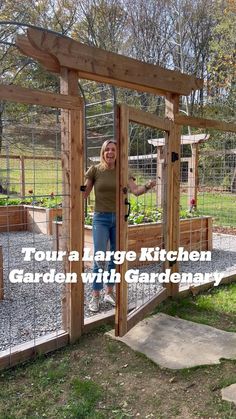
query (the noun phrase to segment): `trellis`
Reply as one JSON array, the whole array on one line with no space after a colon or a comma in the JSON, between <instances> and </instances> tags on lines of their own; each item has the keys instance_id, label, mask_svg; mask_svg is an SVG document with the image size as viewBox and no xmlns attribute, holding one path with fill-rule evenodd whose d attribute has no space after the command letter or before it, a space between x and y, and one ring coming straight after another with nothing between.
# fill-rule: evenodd
<instances>
[{"instance_id":1,"label":"trellis","mask_svg":"<svg viewBox=\"0 0 236 419\"><path fill-rule=\"evenodd\" d=\"M179 221L180 175L180 165L181 125L205 128L212 128L225 131L236 132L236 126L231 123L187 116L179 114L179 99L181 95L188 95L192 91L203 87L203 81L190 76L162 68L81 44L73 40L35 29L29 29L26 37L18 35L17 46L23 53L37 60L48 70L60 74L61 94L55 94L30 90L15 86L0 86L0 96L4 100L62 108L61 117L62 166L63 170L63 216L64 248L68 252L75 249L82 255L83 250L84 208L83 197L80 188L83 184L84 168L84 155L83 102L80 96L78 78L85 79L120 87L165 96L165 119L124 105L118 107L117 124L117 138L119 146L119 155L117 171L117 214L118 226L117 249L127 249L128 233L126 219L128 142L128 131L129 121L159 129L166 133L164 153L164 220L163 227L164 247L166 251L178 249L180 237ZM63 330L50 337L41 338L40 342L35 342L19 349L10 348L0 359L0 367L12 365L39 352L46 352L70 342L74 342L85 332L95 325L104 322L104 317L99 317L96 321L90 320L84 323L83 298L83 284L79 281L70 285L63 301ZM117 288L116 333L122 335L137 321L145 315L155 305L169 296L180 294L178 284L168 284L164 290L136 312L132 318L128 318L127 284L123 281ZM79 262L71 261L64 266L67 272L76 272L78 279L83 271L83 264L81 260ZM174 273L179 272L179 264L166 261L164 267ZM117 269L123 279L127 267L125 263ZM235 279L235 275L229 275L224 281Z\"/></svg>"}]
</instances>

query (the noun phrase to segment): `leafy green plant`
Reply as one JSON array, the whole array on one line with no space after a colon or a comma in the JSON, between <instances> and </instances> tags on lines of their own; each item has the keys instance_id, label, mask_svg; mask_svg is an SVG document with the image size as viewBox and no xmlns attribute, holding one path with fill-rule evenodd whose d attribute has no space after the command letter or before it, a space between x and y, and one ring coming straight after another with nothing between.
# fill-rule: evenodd
<instances>
[{"instance_id":1,"label":"leafy green plant","mask_svg":"<svg viewBox=\"0 0 236 419\"><path fill-rule=\"evenodd\" d=\"M3 198L0 198L0 206L21 205L25 204L26 205L30 205L43 207L48 208L55 208L61 205L61 198L57 197L37 198L37 199L32 196L33 197L21 199L23 198L11 198L7 197Z\"/></svg>"},{"instance_id":2,"label":"leafy green plant","mask_svg":"<svg viewBox=\"0 0 236 419\"><path fill-rule=\"evenodd\" d=\"M92 224L93 218L93 214L92 213L88 213L86 217L85 218L85 225L87 225L91 226Z\"/></svg>"},{"instance_id":3,"label":"leafy green plant","mask_svg":"<svg viewBox=\"0 0 236 419\"><path fill-rule=\"evenodd\" d=\"M128 220L129 225L138 225L144 223L150 223L157 222L162 220L163 208L153 208L149 206L145 206L144 204L139 202L136 200L131 198L130 201L131 205L131 209ZM199 211L195 211L191 212L188 210L180 209L180 218L189 218L201 216L200 215ZM85 225L92 225L93 214L91 211L85 218Z\"/></svg>"},{"instance_id":4,"label":"leafy green plant","mask_svg":"<svg viewBox=\"0 0 236 419\"><path fill-rule=\"evenodd\" d=\"M195 210L191 212L191 211L184 209L181 208L180 211L180 217L181 219L190 218L198 217L202 215L198 210Z\"/></svg>"}]
</instances>

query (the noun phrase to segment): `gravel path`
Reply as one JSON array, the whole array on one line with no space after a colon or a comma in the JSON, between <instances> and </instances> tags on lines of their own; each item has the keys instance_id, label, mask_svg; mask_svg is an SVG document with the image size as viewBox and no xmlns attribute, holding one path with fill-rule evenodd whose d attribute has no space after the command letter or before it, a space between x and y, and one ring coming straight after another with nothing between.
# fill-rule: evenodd
<instances>
[{"instance_id":1,"label":"gravel path","mask_svg":"<svg viewBox=\"0 0 236 419\"><path fill-rule=\"evenodd\" d=\"M53 331L58 330L62 327L61 320L61 297L63 290L63 285L55 284L46 284L42 282L38 284L13 284L8 280L10 271L14 269L24 269L25 272L49 272L51 268L58 272L63 272L62 263L58 262L39 261L25 262L23 259L22 247L33 247L37 250L42 251L52 250L53 238L42 234L36 234L25 232L0 233L0 244L3 248L4 264L4 300L0 301L0 351L20 343L25 342ZM235 236L219 234L214 234L214 248L211 262L184 262L182 265L182 272L203 272L225 271L230 272L236 268L236 253ZM145 301L163 288L159 283L149 285L139 284L129 285L129 302L136 305L141 301ZM88 309L88 302L91 296L91 285L85 285L85 318L93 315ZM159 272L160 264L156 263L148 266L138 267L140 273ZM101 312L107 311L111 308L108 304L102 303L101 308Z\"/></svg>"}]
</instances>

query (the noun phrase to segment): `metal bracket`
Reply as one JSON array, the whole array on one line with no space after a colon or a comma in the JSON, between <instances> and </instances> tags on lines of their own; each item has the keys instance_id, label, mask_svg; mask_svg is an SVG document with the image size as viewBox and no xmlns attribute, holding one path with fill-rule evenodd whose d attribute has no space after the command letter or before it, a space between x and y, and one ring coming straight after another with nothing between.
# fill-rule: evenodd
<instances>
[{"instance_id":1,"label":"metal bracket","mask_svg":"<svg viewBox=\"0 0 236 419\"><path fill-rule=\"evenodd\" d=\"M173 164L174 162L179 160L179 154L175 152L172 152L171 155L171 160Z\"/></svg>"},{"instance_id":2,"label":"metal bracket","mask_svg":"<svg viewBox=\"0 0 236 419\"><path fill-rule=\"evenodd\" d=\"M129 213L125 214L124 220L125 218L125 221L127 221L130 214L131 205L127 198L125 198L125 203L124 201L125 205L129 206L128 207L128 212Z\"/></svg>"},{"instance_id":3,"label":"metal bracket","mask_svg":"<svg viewBox=\"0 0 236 419\"><path fill-rule=\"evenodd\" d=\"M176 260L174 261L169 261L169 266L171 267L175 265L177 261Z\"/></svg>"}]
</instances>

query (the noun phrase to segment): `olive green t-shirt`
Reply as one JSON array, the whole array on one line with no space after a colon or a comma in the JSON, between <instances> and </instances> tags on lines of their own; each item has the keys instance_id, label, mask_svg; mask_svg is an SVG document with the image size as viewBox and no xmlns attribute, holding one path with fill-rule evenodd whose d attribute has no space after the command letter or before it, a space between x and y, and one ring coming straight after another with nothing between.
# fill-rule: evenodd
<instances>
[{"instance_id":1,"label":"olive green t-shirt","mask_svg":"<svg viewBox=\"0 0 236 419\"><path fill-rule=\"evenodd\" d=\"M89 168L84 176L89 179L93 182L95 193L95 212L116 212L116 169L102 169L100 164L94 165Z\"/></svg>"}]
</instances>

